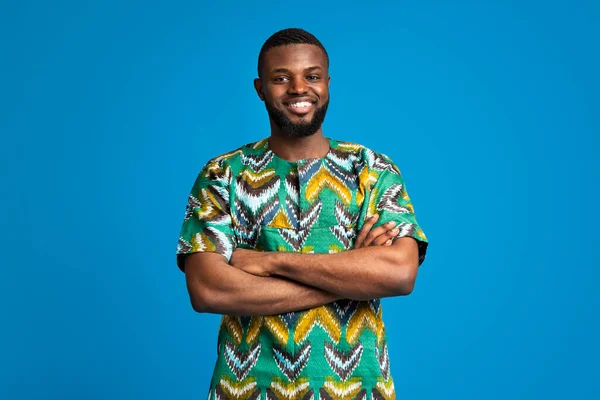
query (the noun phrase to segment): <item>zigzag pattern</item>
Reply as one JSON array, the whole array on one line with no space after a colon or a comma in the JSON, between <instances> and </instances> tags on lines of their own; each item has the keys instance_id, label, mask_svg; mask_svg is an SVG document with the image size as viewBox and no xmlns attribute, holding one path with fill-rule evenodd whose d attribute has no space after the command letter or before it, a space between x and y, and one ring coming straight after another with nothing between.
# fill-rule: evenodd
<instances>
[{"instance_id":1,"label":"zigzag pattern","mask_svg":"<svg viewBox=\"0 0 600 400\"><path fill-rule=\"evenodd\" d=\"M343 299L332 303L332 308L343 326L346 326L351 316L354 314L360 303L359 301L347 299Z\"/></svg>"},{"instance_id":2,"label":"zigzag pattern","mask_svg":"<svg viewBox=\"0 0 600 400\"><path fill-rule=\"evenodd\" d=\"M334 236L341 242L344 247L344 250L348 250L352 245L352 240L355 236L355 230L349 226L354 224L358 218L358 215L351 212L340 202L336 200L334 211L336 219L339 225L331 226L330 229Z\"/></svg>"},{"instance_id":3,"label":"zigzag pattern","mask_svg":"<svg viewBox=\"0 0 600 400\"><path fill-rule=\"evenodd\" d=\"M334 211L336 219L340 225L348 226L352 225L356 222L358 218L358 214L352 213L349 209L344 206L344 204L336 200L335 205Z\"/></svg>"},{"instance_id":4,"label":"zigzag pattern","mask_svg":"<svg viewBox=\"0 0 600 400\"><path fill-rule=\"evenodd\" d=\"M188 220L193 215L194 211L195 208L200 207L201 207L201 205L198 199L191 194L190 194L188 198L188 201L186 207L184 219L184 222Z\"/></svg>"},{"instance_id":5,"label":"zigzag pattern","mask_svg":"<svg viewBox=\"0 0 600 400\"><path fill-rule=\"evenodd\" d=\"M306 184L305 196L308 201L312 202L319 198L324 188L329 188L346 206L350 205L352 197L352 192L349 186L336 175L331 172L325 165L321 164L320 168L313 174L309 174L301 175L301 180L308 177ZM314 164L318 166L320 164Z\"/></svg>"},{"instance_id":6,"label":"zigzag pattern","mask_svg":"<svg viewBox=\"0 0 600 400\"><path fill-rule=\"evenodd\" d=\"M199 200L190 195L186 209L192 209L192 214L196 213L197 219L220 224L231 224L231 218L229 215L229 200L226 193L222 187L212 185L199 190Z\"/></svg>"},{"instance_id":7,"label":"zigzag pattern","mask_svg":"<svg viewBox=\"0 0 600 400\"><path fill-rule=\"evenodd\" d=\"M283 314L282 313L281 317L286 324L289 330L291 330L294 328L297 321L301 314L301 312L291 312Z\"/></svg>"},{"instance_id":8,"label":"zigzag pattern","mask_svg":"<svg viewBox=\"0 0 600 400\"><path fill-rule=\"evenodd\" d=\"M204 166L188 199L184 217L185 225L178 243L178 254L196 251L213 251L228 255L237 246L261 250L291 251L307 253L335 253L351 249L356 231L363 225L362 218L376 214L397 216L399 235L426 238L414 219L412 206L397 167L388 157L352 143L334 142L326 158L311 159L288 166L278 161L265 139L212 160ZM346 299L313 309L273 316L223 316L219 333L218 360L213 378L214 385L210 393L210 398L243 400L265 398L273 400L354 399L391 399L395 397L380 300L362 302ZM376 339L376 350L366 348L366 342L373 342L373 335Z\"/></svg>"},{"instance_id":9,"label":"zigzag pattern","mask_svg":"<svg viewBox=\"0 0 600 400\"><path fill-rule=\"evenodd\" d=\"M358 158L357 154L358 148L356 150L344 149L346 150L338 148L334 149L331 149L328 155L328 158L342 168L348 171L352 171Z\"/></svg>"},{"instance_id":10,"label":"zigzag pattern","mask_svg":"<svg viewBox=\"0 0 600 400\"><path fill-rule=\"evenodd\" d=\"M328 227L332 233L336 238L343 246L343 250L349 250L352 246L352 240L354 237L355 232L352 228L348 228L344 226L338 225L333 226Z\"/></svg>"},{"instance_id":11,"label":"zigzag pattern","mask_svg":"<svg viewBox=\"0 0 600 400\"><path fill-rule=\"evenodd\" d=\"M352 345L356 343L365 329L371 330L377 336L377 344L380 345L384 339L385 331L382 319L381 318L381 307L376 314L368 302L360 302L359 306L350 318L347 327L347 341Z\"/></svg>"},{"instance_id":12,"label":"zigzag pattern","mask_svg":"<svg viewBox=\"0 0 600 400\"><path fill-rule=\"evenodd\" d=\"M234 236L236 239L238 245L245 245L251 248L255 249L261 230L261 226L259 225L254 226L250 225L246 226L234 224L232 227L233 228Z\"/></svg>"},{"instance_id":13,"label":"zigzag pattern","mask_svg":"<svg viewBox=\"0 0 600 400\"><path fill-rule=\"evenodd\" d=\"M399 232L396 236L397 238L409 236L413 236L415 232L416 225L406 222L402 222L395 227L399 229Z\"/></svg>"},{"instance_id":14,"label":"zigzag pattern","mask_svg":"<svg viewBox=\"0 0 600 400\"><path fill-rule=\"evenodd\" d=\"M387 342L384 342L381 352L378 346L376 348L376 356L380 367L380 371L384 379L388 380L390 376L390 366L389 355L388 351Z\"/></svg>"},{"instance_id":15,"label":"zigzag pattern","mask_svg":"<svg viewBox=\"0 0 600 400\"><path fill-rule=\"evenodd\" d=\"M252 221L256 221L258 217L257 214L259 210L264 208L272 199L278 195L280 180L279 176L275 175L269 175L270 180L261 180L263 186L254 187L255 181L247 182L242 175L236 178L236 191L237 195L236 200L236 207L242 204L249 209L254 217Z\"/></svg>"},{"instance_id":16,"label":"zigzag pattern","mask_svg":"<svg viewBox=\"0 0 600 400\"><path fill-rule=\"evenodd\" d=\"M281 230L280 233L282 238L296 251L301 251L304 244L310 233L310 229L317 221L322 208L322 204L320 199L317 199L302 215L301 219L298 224L298 230Z\"/></svg>"},{"instance_id":17,"label":"zigzag pattern","mask_svg":"<svg viewBox=\"0 0 600 400\"><path fill-rule=\"evenodd\" d=\"M273 356L277 365L282 372L288 379L291 382L296 381L300 373L306 366L310 357L311 347L310 343L308 340L297 350L295 356L285 351L284 347L273 344Z\"/></svg>"},{"instance_id":18,"label":"zigzag pattern","mask_svg":"<svg viewBox=\"0 0 600 400\"><path fill-rule=\"evenodd\" d=\"M372 395L373 399L378 400L395 400L396 396L394 384L391 378L386 379L385 381L378 377L378 381L375 388L372 389Z\"/></svg>"},{"instance_id":19,"label":"zigzag pattern","mask_svg":"<svg viewBox=\"0 0 600 400\"><path fill-rule=\"evenodd\" d=\"M326 158L324 165L329 171L343 182L349 189L354 190L357 188L358 181L355 173L351 170L346 169L342 168L331 160ZM351 169L351 164L349 166Z\"/></svg>"},{"instance_id":20,"label":"zigzag pattern","mask_svg":"<svg viewBox=\"0 0 600 400\"><path fill-rule=\"evenodd\" d=\"M243 380L248 374L251 369L255 366L261 351L261 346L260 342L257 342L245 353L239 350L233 343L226 341L225 346L225 358L226 362L238 380Z\"/></svg>"},{"instance_id":21,"label":"zigzag pattern","mask_svg":"<svg viewBox=\"0 0 600 400\"><path fill-rule=\"evenodd\" d=\"M241 154L241 150L239 149L235 151L221 156L209 161L205 166L199 175L207 180L219 182L223 186L228 186L231 178L231 169L229 165L223 166L224 162L237 154Z\"/></svg>"},{"instance_id":22,"label":"zigzag pattern","mask_svg":"<svg viewBox=\"0 0 600 400\"><path fill-rule=\"evenodd\" d=\"M255 155L248 155L241 153L240 156L240 160L242 164L250 167L253 171L257 172L262 170L273 160L274 152L268 151L261 154Z\"/></svg>"},{"instance_id":23,"label":"zigzag pattern","mask_svg":"<svg viewBox=\"0 0 600 400\"><path fill-rule=\"evenodd\" d=\"M287 176L286 174L285 182L285 186L288 197L292 200L294 204L298 205L299 201L299 195L300 191L298 179L298 172L295 170L291 170Z\"/></svg>"},{"instance_id":24,"label":"zigzag pattern","mask_svg":"<svg viewBox=\"0 0 600 400\"><path fill-rule=\"evenodd\" d=\"M294 342L297 344L303 342L307 337L316 324L321 327L328 335L331 340L337 344L339 342L341 335L341 326L334 313L329 307L325 306L311 309L302 313L296 325L294 333Z\"/></svg>"},{"instance_id":25,"label":"zigzag pattern","mask_svg":"<svg viewBox=\"0 0 600 400\"><path fill-rule=\"evenodd\" d=\"M399 171L395 165L391 161L386 155L373 153L372 162L372 168L376 170L382 171L386 171L390 172L394 174L399 174Z\"/></svg>"},{"instance_id":26,"label":"zigzag pattern","mask_svg":"<svg viewBox=\"0 0 600 400\"><path fill-rule=\"evenodd\" d=\"M399 200L402 196L404 188L402 184L394 184L387 189L383 194L380 200L377 205L377 210L384 210L400 214L405 213L410 213L412 212L411 208L403 207L399 204Z\"/></svg>"},{"instance_id":27,"label":"zigzag pattern","mask_svg":"<svg viewBox=\"0 0 600 400\"><path fill-rule=\"evenodd\" d=\"M239 382L233 382L224 374L215 390L215 400L255 400L259 398L260 394L260 389L255 390L257 385L256 378L249 378Z\"/></svg>"},{"instance_id":28,"label":"zigzag pattern","mask_svg":"<svg viewBox=\"0 0 600 400\"><path fill-rule=\"evenodd\" d=\"M320 396L322 399L341 400L349 400L357 398L364 398L366 393L362 393L364 389L361 392L362 384L361 378L356 377L343 382L337 382L330 378L326 378L322 388L320 390Z\"/></svg>"},{"instance_id":29,"label":"zigzag pattern","mask_svg":"<svg viewBox=\"0 0 600 400\"><path fill-rule=\"evenodd\" d=\"M266 400L312 400L314 397L313 389L310 389L309 378L301 378L294 382L287 383L278 378L274 378L270 386L266 391Z\"/></svg>"},{"instance_id":30,"label":"zigzag pattern","mask_svg":"<svg viewBox=\"0 0 600 400\"><path fill-rule=\"evenodd\" d=\"M367 165L363 163L363 164L357 167L359 183L356 198L357 205L360 207L362 206L365 196L370 192L373 186L377 181L379 174L376 172L369 169Z\"/></svg>"},{"instance_id":31,"label":"zigzag pattern","mask_svg":"<svg viewBox=\"0 0 600 400\"><path fill-rule=\"evenodd\" d=\"M224 330L229 334L229 336L235 345L239 346L242 342L243 330L240 318L236 316L224 315L221 320L219 331Z\"/></svg>"},{"instance_id":32,"label":"zigzag pattern","mask_svg":"<svg viewBox=\"0 0 600 400\"><path fill-rule=\"evenodd\" d=\"M206 233L198 233L192 236L189 243L180 238L179 243L179 249L194 252L216 252L223 255L228 258L230 257L233 250L233 245L235 245L235 238L230 234L224 233L212 227L206 227L204 231Z\"/></svg>"},{"instance_id":33,"label":"zigzag pattern","mask_svg":"<svg viewBox=\"0 0 600 400\"><path fill-rule=\"evenodd\" d=\"M363 347L360 341L346 353L340 350L336 349L334 345L326 341L324 351L326 360L334 372L345 382L352 374L355 369L359 364L363 353Z\"/></svg>"}]
</instances>

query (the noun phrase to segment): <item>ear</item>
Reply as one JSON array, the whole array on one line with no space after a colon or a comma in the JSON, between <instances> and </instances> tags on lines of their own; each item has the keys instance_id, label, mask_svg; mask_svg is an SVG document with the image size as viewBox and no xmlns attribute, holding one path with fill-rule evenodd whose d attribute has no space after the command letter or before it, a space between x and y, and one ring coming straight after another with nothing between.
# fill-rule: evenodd
<instances>
[{"instance_id":1,"label":"ear","mask_svg":"<svg viewBox=\"0 0 600 400\"><path fill-rule=\"evenodd\" d=\"M264 93L263 90L263 85L261 80L259 79L261 78L255 78L254 81L254 87L261 101L264 101L265 99Z\"/></svg>"},{"instance_id":2,"label":"ear","mask_svg":"<svg viewBox=\"0 0 600 400\"><path fill-rule=\"evenodd\" d=\"M330 86L331 78L332 77L328 76L328 84L327 82L328 86L329 88Z\"/></svg>"}]
</instances>

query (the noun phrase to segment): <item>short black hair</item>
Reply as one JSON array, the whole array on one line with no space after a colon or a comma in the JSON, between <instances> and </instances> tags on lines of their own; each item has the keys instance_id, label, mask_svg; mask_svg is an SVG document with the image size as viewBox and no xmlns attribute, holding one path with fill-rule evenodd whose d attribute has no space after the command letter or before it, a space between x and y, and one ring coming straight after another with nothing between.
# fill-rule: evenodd
<instances>
[{"instance_id":1,"label":"short black hair","mask_svg":"<svg viewBox=\"0 0 600 400\"><path fill-rule=\"evenodd\" d=\"M312 34L300 28L288 28L279 31L270 36L263 45L260 51L258 59L258 75L261 76L261 72L264 62L265 53L272 48L292 44L309 44L318 46L324 53L328 66L329 64L329 58L326 50L322 43Z\"/></svg>"}]
</instances>

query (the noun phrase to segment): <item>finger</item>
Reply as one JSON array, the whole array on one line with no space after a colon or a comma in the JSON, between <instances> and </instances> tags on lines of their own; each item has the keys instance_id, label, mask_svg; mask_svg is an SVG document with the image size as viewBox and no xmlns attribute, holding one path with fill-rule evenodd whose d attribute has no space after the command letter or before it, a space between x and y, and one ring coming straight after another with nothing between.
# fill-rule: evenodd
<instances>
[{"instance_id":1,"label":"finger","mask_svg":"<svg viewBox=\"0 0 600 400\"><path fill-rule=\"evenodd\" d=\"M384 235L396 225L396 221L390 221L376 228L371 230L367 235L363 244L365 247L370 246L372 242L379 238L380 236ZM383 240L378 241L377 244L381 244L390 237L384 237Z\"/></svg>"},{"instance_id":2,"label":"finger","mask_svg":"<svg viewBox=\"0 0 600 400\"><path fill-rule=\"evenodd\" d=\"M370 231L373 226L376 222L378 220L379 216L377 213L366 220L365 223L361 229L355 241L355 243L354 248L358 248L363 247L363 243L367 235Z\"/></svg>"},{"instance_id":3,"label":"finger","mask_svg":"<svg viewBox=\"0 0 600 400\"><path fill-rule=\"evenodd\" d=\"M379 236L370 243L370 246L376 246L383 245L389 240L393 240L394 237L399 233L399 229L397 227L392 229L387 230L379 235Z\"/></svg>"}]
</instances>

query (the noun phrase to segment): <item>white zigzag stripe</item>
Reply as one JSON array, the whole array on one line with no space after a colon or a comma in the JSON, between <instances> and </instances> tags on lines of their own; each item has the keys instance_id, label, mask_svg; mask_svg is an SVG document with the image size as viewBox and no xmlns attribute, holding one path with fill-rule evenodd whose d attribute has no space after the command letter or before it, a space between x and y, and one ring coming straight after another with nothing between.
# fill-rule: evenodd
<instances>
[{"instance_id":1,"label":"white zigzag stripe","mask_svg":"<svg viewBox=\"0 0 600 400\"><path fill-rule=\"evenodd\" d=\"M362 344L359 343L359 345L353 349L352 348L352 352L346 361L344 361L335 353L331 347L326 346L325 349L327 360L330 363L345 371L347 371L352 364L362 355ZM352 371L348 371L347 376L351 375ZM358 363L351 369L353 370L357 367Z\"/></svg>"},{"instance_id":2,"label":"white zigzag stripe","mask_svg":"<svg viewBox=\"0 0 600 400\"><path fill-rule=\"evenodd\" d=\"M229 391L237 397L239 398L243 396L245 394L249 392L252 392L255 387L256 387L257 383L256 381L248 383L248 384L240 388L236 388L230 385L231 384L227 381L222 379L221 378L220 383L222 387L226 387Z\"/></svg>"},{"instance_id":3,"label":"white zigzag stripe","mask_svg":"<svg viewBox=\"0 0 600 400\"><path fill-rule=\"evenodd\" d=\"M226 235L217 229L216 229L212 227L207 227L206 230L212 232L210 233L214 234L219 243L214 245L218 246L219 244L221 245L224 251L226 257L228 258L232 255L233 249L232 244L227 235Z\"/></svg>"},{"instance_id":4,"label":"white zigzag stripe","mask_svg":"<svg viewBox=\"0 0 600 400\"><path fill-rule=\"evenodd\" d=\"M276 382L272 382L271 384L271 388L276 389L278 393L283 393L286 397L290 399L294 397L300 392L301 392L311 385L310 384L309 381L299 385L295 385L292 390L286 390L280 383Z\"/></svg>"},{"instance_id":5,"label":"white zigzag stripe","mask_svg":"<svg viewBox=\"0 0 600 400\"><path fill-rule=\"evenodd\" d=\"M327 388L337 396L341 397L345 397L346 396L353 391L362 386L362 382L359 382L353 383L344 388L340 387L341 388L336 388L332 382L328 381L323 383L326 388Z\"/></svg>"},{"instance_id":6,"label":"white zigzag stripe","mask_svg":"<svg viewBox=\"0 0 600 400\"><path fill-rule=\"evenodd\" d=\"M389 388L389 390L382 382L378 382L376 385L377 388L388 397L388 398L392 396L394 392L394 385L392 381L392 383Z\"/></svg>"},{"instance_id":7,"label":"white zigzag stripe","mask_svg":"<svg viewBox=\"0 0 600 400\"><path fill-rule=\"evenodd\" d=\"M395 184L386 190L381 199L377 205L377 210L385 210L394 212L399 213L411 213L408 209L399 205L398 200L400 196L403 189L403 184Z\"/></svg>"},{"instance_id":8,"label":"white zigzag stripe","mask_svg":"<svg viewBox=\"0 0 600 400\"><path fill-rule=\"evenodd\" d=\"M266 201L278 193L280 185L280 181L277 179L277 183L270 188L264 191L259 195L255 195L248 192L245 189L242 185L238 185L238 197L245 205L249 206L253 213L255 213L263 206Z\"/></svg>"}]
</instances>

